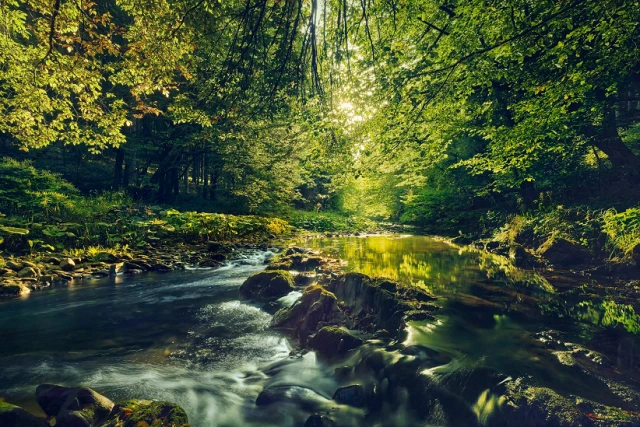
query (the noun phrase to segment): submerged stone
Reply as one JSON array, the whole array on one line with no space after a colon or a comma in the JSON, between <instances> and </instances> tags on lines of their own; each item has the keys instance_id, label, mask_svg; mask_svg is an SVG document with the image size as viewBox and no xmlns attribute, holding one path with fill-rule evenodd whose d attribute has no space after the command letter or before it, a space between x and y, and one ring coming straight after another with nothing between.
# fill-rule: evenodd
<instances>
[{"instance_id":1,"label":"submerged stone","mask_svg":"<svg viewBox=\"0 0 640 427\"><path fill-rule=\"evenodd\" d=\"M351 406L356 407L364 407L366 403L366 394L363 386L359 384L355 384L337 389L332 398L334 401L341 403Z\"/></svg>"}]
</instances>

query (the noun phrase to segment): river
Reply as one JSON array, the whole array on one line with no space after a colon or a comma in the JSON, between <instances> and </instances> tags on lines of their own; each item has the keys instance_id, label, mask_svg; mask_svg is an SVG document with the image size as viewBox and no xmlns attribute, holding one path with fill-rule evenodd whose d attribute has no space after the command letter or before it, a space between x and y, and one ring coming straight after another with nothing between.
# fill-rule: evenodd
<instances>
[{"instance_id":1,"label":"river","mask_svg":"<svg viewBox=\"0 0 640 427\"><path fill-rule=\"evenodd\" d=\"M313 352L299 354L282 334L269 328L271 314L239 297L238 287L251 274L264 268L265 259L274 254L268 251L250 251L222 268L97 279L34 293L21 299L0 301L0 398L40 414L33 393L40 383L89 386L113 400L141 398L175 402L185 409L193 427L224 426L301 426L310 413L320 410L349 425L416 425L414 414L401 405L373 418L360 411L330 402L336 388L354 381L337 374L336 368L357 363L357 353L344 360L320 361ZM496 383L510 377L534 377L540 385L612 405L635 409L589 375L577 375L575 370L562 364L541 344L551 336L586 345L597 339L607 339L620 349L639 344L633 332L638 320L626 309L604 304L602 299L586 298L578 292L562 294L539 274L515 269L504 262L473 251L467 251L427 237L397 236L373 236L306 240L298 243L344 259L351 270L419 284L439 296L442 307L435 322L411 322L405 347L428 349L431 355L428 372L472 406ZM293 403L262 406L255 406L256 395L267 386L300 386L313 392L315 405ZM292 294L281 303L290 304L298 294ZM609 309L609 325L600 320Z\"/></svg>"}]
</instances>

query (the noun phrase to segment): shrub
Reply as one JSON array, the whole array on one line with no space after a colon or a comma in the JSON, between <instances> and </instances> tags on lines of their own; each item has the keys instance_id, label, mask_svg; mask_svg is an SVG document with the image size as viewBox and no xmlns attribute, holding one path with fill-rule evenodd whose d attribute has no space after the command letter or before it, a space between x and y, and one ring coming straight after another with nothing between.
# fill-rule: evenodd
<instances>
[{"instance_id":1,"label":"shrub","mask_svg":"<svg viewBox=\"0 0 640 427\"><path fill-rule=\"evenodd\" d=\"M624 255L629 255L633 248L640 243L640 207L634 207L618 213L615 209L610 209L604 212L603 217L603 229L607 234L614 249L619 249Z\"/></svg>"}]
</instances>

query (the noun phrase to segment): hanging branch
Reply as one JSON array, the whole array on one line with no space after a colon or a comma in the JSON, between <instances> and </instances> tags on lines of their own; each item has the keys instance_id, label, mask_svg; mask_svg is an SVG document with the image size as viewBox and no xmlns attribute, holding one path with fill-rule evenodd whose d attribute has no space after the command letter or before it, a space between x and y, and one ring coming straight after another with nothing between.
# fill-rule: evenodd
<instances>
[{"instance_id":1,"label":"hanging branch","mask_svg":"<svg viewBox=\"0 0 640 427\"><path fill-rule=\"evenodd\" d=\"M177 26L170 34L170 37L173 37L181 27L182 27L186 20L189 14L193 12L203 4L206 0L200 0L200 1L190 8L184 13Z\"/></svg>"},{"instance_id":2,"label":"hanging branch","mask_svg":"<svg viewBox=\"0 0 640 427\"><path fill-rule=\"evenodd\" d=\"M50 21L50 29L48 39L49 47L47 52L44 57L40 60L38 65L42 64L53 51L54 47L54 42L55 28L56 20L60 10L61 0L55 0L53 8L52 15Z\"/></svg>"},{"instance_id":3,"label":"hanging branch","mask_svg":"<svg viewBox=\"0 0 640 427\"><path fill-rule=\"evenodd\" d=\"M418 20L426 25L431 28L445 35L449 35L449 34L446 30L446 28L440 28L433 24L421 18L417 18Z\"/></svg>"},{"instance_id":4,"label":"hanging branch","mask_svg":"<svg viewBox=\"0 0 640 427\"><path fill-rule=\"evenodd\" d=\"M343 0L343 11L344 35L345 47L347 62L347 67L350 75L351 70L350 67L350 58L349 51L348 36L349 34L347 16L347 0Z\"/></svg>"},{"instance_id":5,"label":"hanging branch","mask_svg":"<svg viewBox=\"0 0 640 427\"><path fill-rule=\"evenodd\" d=\"M365 24L365 32L369 41L371 49L372 57L372 58L375 64L376 58L375 49L370 30L369 25L369 21L367 11L367 3L366 5L367 0L361 0L362 9L363 13L363 17Z\"/></svg>"}]
</instances>

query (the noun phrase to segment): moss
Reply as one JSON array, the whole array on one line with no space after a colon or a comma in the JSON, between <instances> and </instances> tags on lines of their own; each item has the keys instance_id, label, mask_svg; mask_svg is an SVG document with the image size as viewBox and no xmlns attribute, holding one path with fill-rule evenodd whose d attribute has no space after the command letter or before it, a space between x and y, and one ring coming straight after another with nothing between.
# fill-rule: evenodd
<instances>
[{"instance_id":1,"label":"moss","mask_svg":"<svg viewBox=\"0 0 640 427\"><path fill-rule=\"evenodd\" d=\"M174 404L166 402L157 402L145 400L129 400L118 404L119 413L102 426L104 427L179 427L188 426L188 419L184 410L178 406Z\"/></svg>"},{"instance_id":2,"label":"moss","mask_svg":"<svg viewBox=\"0 0 640 427\"><path fill-rule=\"evenodd\" d=\"M271 271L263 271L252 275L241 285L240 292L245 298L268 299L278 298L287 294L294 289L295 285L293 276L288 271L280 270L275 270Z\"/></svg>"},{"instance_id":3,"label":"moss","mask_svg":"<svg viewBox=\"0 0 640 427\"><path fill-rule=\"evenodd\" d=\"M303 295L307 295L312 294L318 292L320 292L321 295L328 296L332 298L336 299L336 295L328 290L322 286L318 284L314 284L314 285L309 286L304 290Z\"/></svg>"},{"instance_id":4,"label":"moss","mask_svg":"<svg viewBox=\"0 0 640 427\"><path fill-rule=\"evenodd\" d=\"M2 401L0 401L0 426L5 427L46 427L48 424L43 420L29 413L22 408Z\"/></svg>"},{"instance_id":5,"label":"moss","mask_svg":"<svg viewBox=\"0 0 640 427\"><path fill-rule=\"evenodd\" d=\"M310 342L311 347L315 349L322 355L329 356L345 353L362 345L363 341L344 328L336 326L325 326L319 330Z\"/></svg>"}]
</instances>

